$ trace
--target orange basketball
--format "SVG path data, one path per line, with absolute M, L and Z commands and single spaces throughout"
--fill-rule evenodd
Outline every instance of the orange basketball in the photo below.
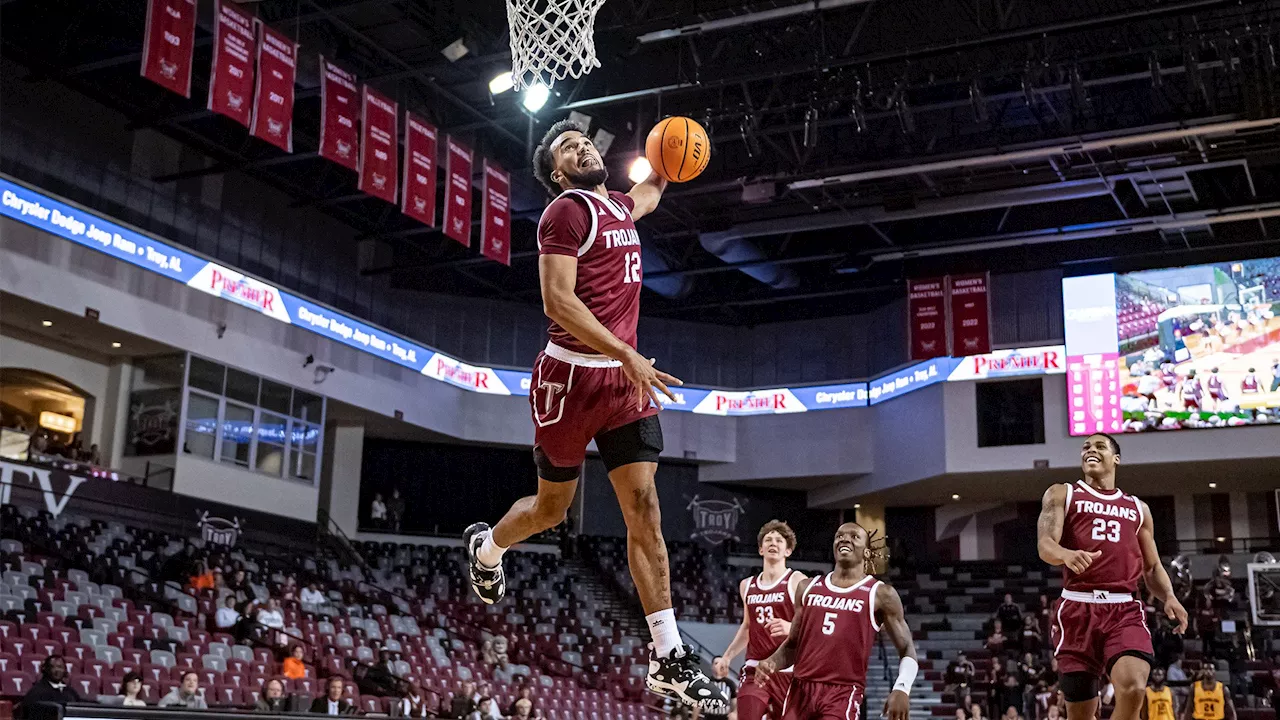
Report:
M 702 125 L 687 117 L 675 116 L 662 120 L 648 134 L 645 146 L 645 154 L 654 171 L 669 182 L 686 182 L 695 178 L 707 167 L 711 153 L 710 141 Z

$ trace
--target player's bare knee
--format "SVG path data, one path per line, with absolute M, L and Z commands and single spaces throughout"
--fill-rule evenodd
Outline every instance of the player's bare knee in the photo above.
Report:
M 632 529 L 648 528 L 656 531 L 661 525 L 661 513 L 656 489 L 652 484 L 636 488 L 631 492 L 629 497 L 621 502 L 629 526 L 636 526 Z
M 553 499 L 540 497 L 535 503 L 534 510 L 535 521 L 542 530 L 554 528 L 565 521 L 571 499 L 569 503 L 563 503 L 557 499 Z

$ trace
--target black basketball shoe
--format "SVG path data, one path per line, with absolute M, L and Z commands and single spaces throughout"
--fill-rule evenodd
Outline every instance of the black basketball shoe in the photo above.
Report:
M 702 670 L 698 659 L 691 646 L 676 647 L 667 657 L 659 657 L 651 651 L 646 686 L 651 691 L 676 700 L 691 707 L 697 707 L 705 714 L 725 715 L 729 714 L 729 702 L 719 685 L 715 684 Z
M 490 526 L 484 523 L 475 523 L 467 528 L 464 533 L 464 544 L 468 555 L 469 579 L 473 590 L 484 603 L 492 605 L 501 601 L 505 594 L 505 575 L 501 564 L 494 568 L 487 568 L 479 562 L 477 554 L 487 535 L 490 531 Z

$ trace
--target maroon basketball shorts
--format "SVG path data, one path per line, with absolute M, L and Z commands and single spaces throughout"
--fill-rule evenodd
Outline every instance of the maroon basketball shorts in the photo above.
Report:
M 793 682 L 784 703 L 783 720 L 859 720 L 863 698 L 863 688 L 855 685 L 848 685 L 803 681 L 797 678 Z
M 755 684 L 755 664 L 753 660 L 750 665 L 744 665 L 741 673 L 738 694 L 738 720 L 762 720 L 766 715 L 773 720 L 781 720 L 783 707 L 794 676 L 790 672 L 775 672 L 763 686 Z
M 619 362 L 605 356 L 577 353 L 549 343 L 534 363 L 529 397 L 535 429 L 535 455 L 540 454 L 555 468 L 578 468 L 584 460 L 588 444 L 599 436 L 658 413 L 659 409 L 646 400 L 644 408 L 638 408 L 635 386 L 628 380 Z M 608 465 L 626 464 L 627 460 L 607 457 L 634 451 L 599 448 Z M 641 453 L 639 460 L 649 459 L 648 453 Z M 645 438 L 646 448 L 653 444 L 652 439 Z M 657 439 L 657 450 L 661 450 L 661 435 Z M 609 443 L 597 439 L 598 447 Z M 540 472 L 546 471 L 539 463 Z
M 1063 591 L 1063 596 L 1056 604 L 1051 631 L 1051 641 L 1054 645 L 1060 673 L 1087 672 L 1097 676 L 1107 675 L 1117 659 L 1126 654 L 1144 657 L 1150 661 L 1153 651 L 1151 635 L 1146 624 L 1144 607 L 1141 601 L 1125 594 L 1096 591 L 1092 593 Z

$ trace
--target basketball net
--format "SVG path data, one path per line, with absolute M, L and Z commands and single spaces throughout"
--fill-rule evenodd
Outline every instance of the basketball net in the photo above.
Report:
M 593 34 L 595 17 L 606 0 L 506 0 L 510 32 L 513 88 L 518 91 L 538 82 L 549 86 L 568 77 L 579 78 L 601 65 L 596 56 Z

